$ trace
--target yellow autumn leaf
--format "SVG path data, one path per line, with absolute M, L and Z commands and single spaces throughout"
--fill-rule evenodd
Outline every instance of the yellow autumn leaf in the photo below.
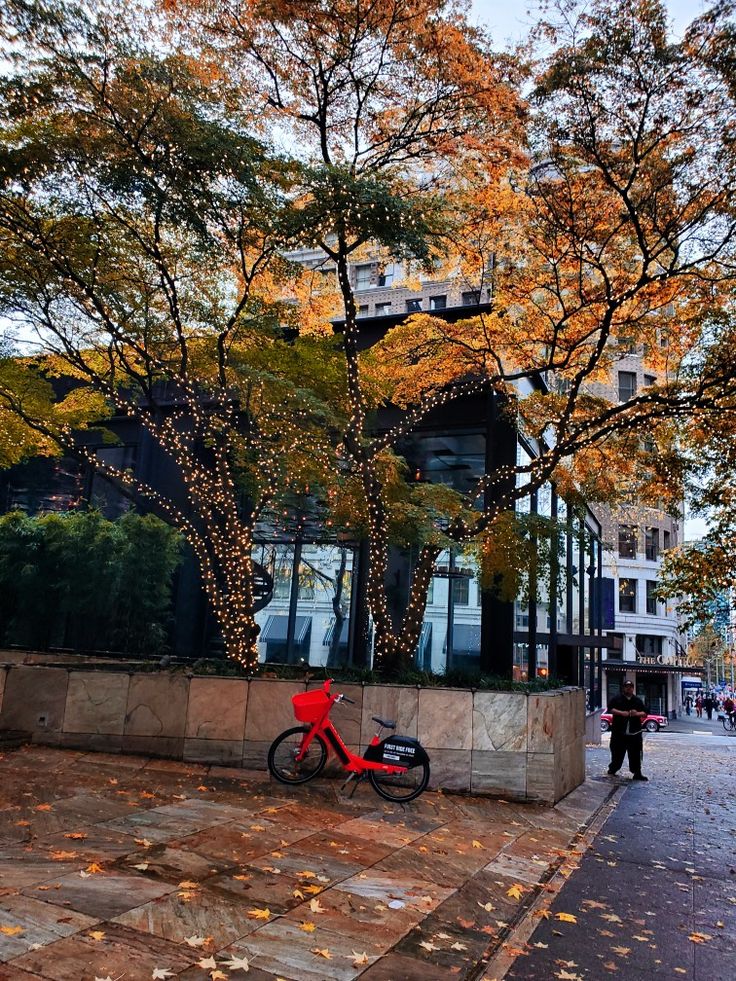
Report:
M 477 840 L 473 840 L 472 843 L 472 847 L 475 849 L 484 849 L 485 847 L 481 842 Z
M 555 914 L 557 920 L 562 922 L 577 923 L 577 919 L 575 915 L 563 912 L 559 912 Z
M 103 868 L 97 863 L 91 863 L 85 870 L 89 875 L 103 872 Z
M 317 913 L 322 913 L 327 912 L 325 908 L 321 906 L 319 899 L 315 898 L 310 901 L 309 905 L 310 911 Z
M 690 941 L 696 944 L 702 944 L 713 938 L 709 935 L 703 933 L 695 932 L 690 934 L 688 938 Z
M 55 861 L 65 861 L 70 860 L 76 858 L 78 853 L 74 851 L 67 851 L 60 850 L 56 851 L 52 851 L 49 856 Z
M 506 894 L 509 898 L 516 899 L 516 900 L 521 899 L 523 894 L 526 890 L 524 886 L 518 883 L 514 883 L 507 891 Z
M 15 936 L 24 933 L 24 928 L 17 926 L 0 926 L 0 933 L 1 933 L 7 936 Z
M 294 889 L 292 893 L 292 896 L 300 900 L 304 900 L 304 895 L 300 890 L 296 889 Z
M 551 915 L 550 911 L 547 909 L 540 909 L 536 911 L 532 914 L 536 917 L 545 919 L 549 919 Z
M 87 936 L 96 941 L 100 941 L 104 939 L 106 935 L 104 931 L 96 930 L 88 932 Z
M 322 886 L 313 885 L 303 886 L 304 893 L 315 894 L 320 894 L 323 890 Z
M 255 908 L 248 910 L 247 915 L 252 918 L 266 920 L 270 919 L 271 913 L 268 908 Z
M 314 932 L 316 928 L 315 924 L 309 921 L 304 921 L 300 923 L 299 928 L 301 931 L 309 933 Z
M 81 832 L 72 832 L 70 833 L 65 833 L 64 836 L 65 838 L 75 840 L 84 840 L 89 836 L 85 833 Z
M 246 881 L 252 878 L 252 876 L 247 874 L 238 874 L 233 876 L 234 879 L 240 881 Z
M 308 870 L 304 870 L 296 873 L 298 878 L 315 878 L 316 874 L 312 871 Z
M 179 883 L 178 886 L 179 889 L 188 890 L 195 890 L 199 888 L 199 883 L 186 880 Z
M 310 951 L 317 956 L 321 957 L 325 959 L 331 959 L 332 955 L 330 953 L 328 948 L 321 949 L 319 948 L 314 948 Z
M 631 953 L 631 949 L 626 947 L 619 946 L 615 946 L 610 949 L 619 956 L 623 956 L 624 957 Z
M 228 981 L 228 975 L 218 969 L 210 972 L 210 981 Z
M 40 804 L 35 807 L 35 810 L 44 812 L 52 810 L 52 805 L 47 803 L 43 803 L 45 804 Z

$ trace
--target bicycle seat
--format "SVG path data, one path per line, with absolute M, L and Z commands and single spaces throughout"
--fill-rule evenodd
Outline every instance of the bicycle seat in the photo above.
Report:
M 396 729 L 396 721 L 385 720 L 377 716 L 373 716 L 372 719 L 379 724 L 384 727 L 390 729 Z

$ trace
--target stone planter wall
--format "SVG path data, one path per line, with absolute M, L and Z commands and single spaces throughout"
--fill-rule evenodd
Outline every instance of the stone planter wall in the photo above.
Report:
M 297 681 L 195 677 L 172 673 L 134 673 L 14 664 L 0 668 L 0 730 L 27 731 L 34 742 L 90 750 L 135 753 L 264 770 L 268 746 L 277 734 L 295 724 L 290 697 L 308 686 Z M 509 693 L 384 685 L 336 685 L 357 703 L 343 703 L 333 710 L 335 723 L 351 749 L 363 751 L 375 731 L 372 715 L 396 719 L 399 733 L 418 737 L 431 757 L 432 787 L 554 803 L 584 781 L 585 709 L 582 689 L 562 689 L 541 694 Z

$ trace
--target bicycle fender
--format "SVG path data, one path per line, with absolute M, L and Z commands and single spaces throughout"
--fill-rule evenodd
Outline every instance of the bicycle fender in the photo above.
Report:
M 369 761 L 410 768 L 430 762 L 428 755 L 417 739 L 403 736 L 389 736 L 375 746 L 369 746 L 363 754 L 363 758 Z

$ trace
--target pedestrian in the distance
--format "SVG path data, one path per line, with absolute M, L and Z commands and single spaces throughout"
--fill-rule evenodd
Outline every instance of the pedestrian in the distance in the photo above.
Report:
M 714 705 L 714 699 L 710 693 L 706 695 L 703 706 L 706 712 L 708 720 L 712 720 L 712 716 Z
M 684 701 L 685 707 L 686 715 L 690 717 L 691 713 L 693 702 L 692 696 L 688 694 L 685 698 L 685 703 Z
M 696 709 L 696 717 L 702 717 L 703 707 L 703 699 L 701 694 L 697 694 L 695 705 Z
M 633 779 L 639 781 L 649 780 L 641 771 L 641 765 L 643 745 L 642 724 L 647 715 L 646 708 L 643 701 L 634 694 L 634 682 L 626 681 L 623 688 L 623 693 L 613 698 L 608 705 L 608 711 L 612 716 L 612 728 L 610 744 L 611 760 L 608 770 L 608 775 L 615 776 L 623 763 L 625 757 L 628 753 L 628 763 Z

